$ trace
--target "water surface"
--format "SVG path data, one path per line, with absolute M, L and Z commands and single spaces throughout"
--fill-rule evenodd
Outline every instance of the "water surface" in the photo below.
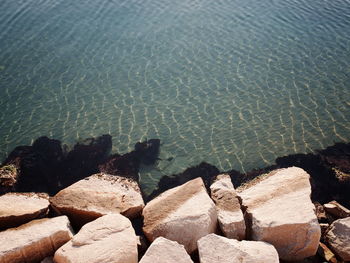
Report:
M 88 1 L 38 0 L 0 0 L 0 154 L 2 158 L 17 145 L 28 144 L 43 134 L 71 144 L 78 139 L 109 133 L 113 136 L 114 151 L 124 153 L 131 150 L 136 141 L 148 138 L 161 138 L 161 160 L 156 169 L 145 169 L 142 174 L 142 183 L 151 189 L 161 175 L 178 172 L 203 160 L 212 163 L 222 170 L 235 169 L 243 171 L 271 164 L 276 157 L 293 153 L 303 153 L 328 146 L 337 141 L 350 141 L 350 0 L 266 0 L 175 0 L 92 0 Z

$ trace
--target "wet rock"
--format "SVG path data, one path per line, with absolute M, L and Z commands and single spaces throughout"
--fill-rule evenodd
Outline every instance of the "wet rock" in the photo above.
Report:
M 10 165 L 7 165 L 0 167 L 0 194 L 5 193 L 11 191 L 13 191 L 17 182 L 18 176 L 18 171 L 16 166 L 12 164 L 8 164 Z
M 64 168 L 64 173 L 59 175 L 59 179 L 61 183 L 64 187 L 93 174 L 98 173 L 98 165 L 105 161 L 109 154 L 112 148 L 112 137 L 109 135 L 104 135 L 94 138 L 89 138 L 75 144 L 72 150 L 67 153 L 66 157 L 62 163 L 62 167 Z
M 187 169 L 183 172 L 179 174 L 168 176 L 163 176 L 160 180 L 158 184 L 158 188 L 151 193 L 148 197 L 148 200 L 151 200 L 163 192 L 169 189 L 176 187 L 196 178 L 201 177 L 207 189 L 209 190 L 210 185 L 214 177 L 221 173 L 216 167 L 205 162 L 201 162 L 198 166 L 191 167 Z
M 5 263 L 39 262 L 44 259 L 44 258 L 54 254 L 57 249 L 72 238 L 72 233 L 68 219 L 66 216 L 59 217 L 48 219 L 47 218 L 34 220 L 17 228 L 12 228 L 2 232 L 0 232 L 0 262 Z
M 334 252 L 343 260 L 346 261 L 350 261 L 350 217 L 345 218 L 336 220 L 332 223 L 326 235 L 326 240 L 329 246 L 332 250 Z
M 203 263 L 218 263 L 216 262 L 225 263 L 239 262 L 252 263 L 279 263 L 278 254 L 276 250 L 272 245 L 265 242 L 257 241 L 241 241 L 230 239 L 214 234 L 210 234 L 198 240 L 198 247 L 200 262 Z
M 28 222 L 34 219 L 39 217 L 43 217 L 47 213 L 49 205 L 48 196 L 47 194 L 25 193 L 7 193 L 7 194 L 0 196 L 0 229 L 4 229 L 12 227 L 16 227 L 20 225 Z
M 337 202 L 335 201 L 333 201 L 328 203 L 323 206 L 327 213 L 329 213 L 337 218 L 343 218 L 350 217 L 350 210 L 345 207 L 341 205 Z
M 135 150 L 129 153 L 122 155 L 115 154 L 111 156 L 103 163 L 99 167 L 99 171 L 104 173 L 126 177 L 131 178 L 136 181 L 140 180 L 139 179 L 139 174 L 140 164 L 143 163 L 147 165 L 151 165 L 155 163 L 158 158 L 159 153 L 160 141 L 159 139 L 152 139 L 143 142 L 139 142 L 135 144 Z
M 70 262 L 79 263 L 83 263 L 87 262 L 92 263 L 108 263 L 112 262 L 117 263 L 137 263 L 138 258 L 137 251 L 137 237 L 129 219 L 119 214 L 110 214 L 101 217 L 83 226 L 79 232 L 67 243 L 57 250 L 54 257 L 55 263 L 66 263 Z
M 309 175 L 302 169 L 295 167 L 276 170 L 266 176 L 252 183 L 245 188 L 238 189 L 239 195 L 242 199 L 242 204 L 246 209 L 246 219 L 250 224 L 250 237 L 254 240 L 265 241 L 273 245 L 277 250 L 281 259 L 290 261 L 295 260 L 301 260 L 307 257 L 315 255 L 319 244 L 321 232 L 315 213 L 315 208 L 310 199 L 311 189 L 309 179 Z
M 50 198 L 50 202 L 53 208 L 62 214 L 68 215 L 73 223 L 80 226 L 103 215 L 111 213 L 120 213 L 130 218 L 138 216 L 141 212 L 144 206 L 144 204 L 138 184 L 134 181 L 130 179 L 117 176 L 109 175 L 100 173 L 91 176 L 79 181 L 72 185 L 62 190 L 53 197 Z
M 133 151 L 133 152 L 122 155 L 116 154 L 111 155 L 105 162 L 100 165 L 99 166 L 99 170 L 102 174 L 103 173 L 120 176 L 132 179 L 138 182 L 139 180 L 139 176 L 140 160 L 135 151 Z
M 47 137 L 41 137 L 34 141 L 33 146 L 20 146 L 15 148 L 8 156 L 2 165 L 13 165 L 19 172 L 15 186 L 11 190 L 19 192 L 46 192 L 54 195 L 59 189 L 87 176 L 98 172 L 97 166 L 107 157 L 111 149 L 112 144 L 111 135 L 103 135 L 99 137 L 88 139 L 82 142 L 77 143 L 71 151 L 67 152 L 64 150 L 59 140 L 50 139 Z
M 222 231 L 226 237 L 241 240 L 245 238 L 245 234 L 246 228 L 244 219 L 239 200 L 235 190 L 232 184 L 230 176 L 226 174 L 222 174 L 217 176 L 216 180 L 210 187 L 211 193 L 211 197 L 214 201 L 216 205 L 219 225 Z
M 46 137 L 40 137 L 34 142 L 32 146 L 18 146 L 9 154 L 3 164 L 6 165 L 12 165 L 16 167 L 19 172 L 17 178 L 17 182 L 13 190 L 19 192 L 53 192 L 57 189 L 58 181 L 57 175 L 55 171 L 59 169 L 59 163 L 63 157 L 63 154 L 60 142 Z
M 150 140 L 142 142 L 137 142 L 134 147 L 136 152 L 137 152 L 140 157 L 141 162 L 146 165 L 151 165 L 155 163 L 157 161 L 159 153 L 160 144 L 160 140 L 158 139 L 150 139 Z
M 202 179 L 197 178 L 182 185 L 165 192 L 148 203 L 143 210 L 144 221 L 144 225 L 143 229 L 146 236 L 152 243 L 157 237 L 162 236 L 166 238 L 177 242 L 185 246 L 186 251 L 189 253 L 193 252 L 197 247 L 197 240 L 206 235 L 215 231 L 217 226 L 217 214 L 215 205 L 208 195 Z
M 169 263 L 191 263 L 193 262 L 190 257 L 185 250 L 183 245 L 181 245 L 175 241 L 168 240 L 162 237 L 157 237 L 151 245 L 139 263 L 152 263 L 156 262 Z
M 332 263 L 336 263 L 338 262 L 333 252 L 324 244 L 320 242 L 317 253 L 325 260 L 328 262 Z

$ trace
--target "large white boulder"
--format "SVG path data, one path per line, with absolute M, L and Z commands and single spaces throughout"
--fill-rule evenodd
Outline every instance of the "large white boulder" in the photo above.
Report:
M 232 263 L 236 262 L 253 263 L 279 263 L 278 254 L 276 250 L 272 245 L 265 242 L 257 241 L 240 241 L 233 239 L 229 239 L 225 237 L 219 236 L 215 234 L 210 234 L 198 240 L 198 249 L 200 261 L 202 263 Z
M 20 225 L 28 222 L 36 218 L 46 215 L 49 206 L 48 195 L 41 193 L 7 193 L 7 194 L 0 196 L 0 229 L 4 229 L 12 227 L 16 227 Z
M 0 262 L 4 263 L 41 262 L 45 257 L 53 255 L 56 250 L 71 239 L 73 235 L 67 216 L 60 216 L 60 217 L 40 219 L 34 220 L 17 228 L 12 228 L 2 232 L 0 232 Z
M 309 176 L 303 169 L 294 167 L 276 170 L 246 188 L 241 189 L 237 189 L 242 200 L 242 205 L 247 208 L 246 213 L 247 218 L 251 223 L 251 239 L 265 241 L 273 245 L 277 250 L 281 259 L 288 260 L 300 260 L 316 254 L 321 235 L 321 231 L 315 213 L 315 208 L 310 199 L 311 189 L 309 180 Z
M 128 178 L 100 173 L 91 176 L 79 181 L 68 187 L 62 190 L 50 199 L 51 204 L 55 210 L 70 217 L 75 223 L 80 225 L 93 220 L 103 215 L 106 215 L 110 213 L 120 213 L 130 218 L 138 216 L 141 212 L 144 206 L 144 203 L 138 183 Z
M 119 214 L 110 214 L 101 217 L 83 226 L 79 232 L 67 243 L 57 250 L 54 256 L 54 261 L 57 263 L 119 263 L 137 263 L 138 259 L 137 244 L 137 237 L 129 219 Z
M 206 235 L 215 231 L 217 226 L 217 214 L 215 205 L 207 193 L 202 178 L 196 178 L 182 185 L 169 190 L 163 193 L 148 203 L 143 210 L 144 221 L 144 225 L 143 229 L 146 236 L 151 242 L 161 236 L 171 240 L 176 241 L 184 246 L 187 252 L 190 253 L 197 249 L 197 240 Z
M 162 237 L 158 237 L 150 246 L 141 260 L 140 263 L 153 263 L 157 262 L 168 263 L 193 263 L 190 257 L 185 250 L 183 245 L 181 245 L 175 241 L 168 240 Z
M 342 260 L 347 262 L 350 261 L 350 217 L 348 217 L 343 219 L 339 219 L 333 222 L 329 228 L 327 233 L 326 235 L 326 239 L 330 248 L 339 256 Z
M 246 228 L 244 219 L 239 200 L 230 178 L 230 176 L 226 174 L 218 175 L 214 183 L 210 187 L 211 193 L 211 197 L 214 201 L 216 205 L 219 225 L 223 233 L 226 237 L 241 240 L 245 238 L 245 234 Z

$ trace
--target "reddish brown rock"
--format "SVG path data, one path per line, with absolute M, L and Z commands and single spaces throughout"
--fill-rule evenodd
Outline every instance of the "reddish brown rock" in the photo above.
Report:
M 318 254 L 328 262 L 332 263 L 336 263 L 338 262 L 333 252 L 324 244 L 320 242 L 318 250 Z
M 46 257 L 53 255 L 56 250 L 71 239 L 73 235 L 67 216 L 60 216 L 60 217 L 40 219 L 34 220 L 17 228 L 12 228 L 2 232 L 0 232 L 0 263 L 21 263 L 26 262 L 30 263 L 39 262 Z
M 343 206 L 337 202 L 335 201 L 333 201 L 328 203 L 323 206 L 326 212 L 332 215 L 337 218 L 337 219 L 342 218 L 350 217 L 350 210 Z
M 130 218 L 138 216 L 141 212 L 144 206 L 144 202 L 142 198 L 140 189 L 137 183 L 133 180 L 122 177 L 100 173 L 86 178 L 62 190 L 50 199 L 51 204 L 55 210 L 63 214 L 68 215 L 75 224 L 82 225 L 99 217 L 111 213 L 120 213 Z
M 246 209 L 247 220 L 251 223 L 251 238 L 254 240 L 265 241 L 273 245 L 277 250 L 281 259 L 290 261 L 303 259 L 316 254 L 320 239 L 321 233 L 320 227 L 315 214 L 315 208 L 310 199 L 311 187 L 309 180 L 309 176 L 303 169 L 295 167 L 276 170 L 259 180 L 256 184 L 252 183 L 248 188 L 242 188 L 239 194 L 242 199 L 242 204 Z
M 16 227 L 37 218 L 42 217 L 47 213 L 49 205 L 48 196 L 47 194 L 31 193 L 7 193 L 7 194 L 0 196 L 0 230 L 13 227 Z

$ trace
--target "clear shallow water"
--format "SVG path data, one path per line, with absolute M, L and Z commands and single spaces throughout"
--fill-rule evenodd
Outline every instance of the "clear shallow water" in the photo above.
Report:
M 174 157 L 172 161 L 160 161 L 156 169 L 144 169 L 141 182 L 150 189 L 161 175 L 178 172 L 189 166 L 204 160 L 223 170 L 234 169 L 243 171 L 270 164 L 276 157 L 297 152 L 307 152 L 330 145 L 335 141 L 350 141 L 350 0 L 315 0 L 311 1 L 293 0 L 260 1 L 256 0 L 176 0 L 78 1 L 48 0 L 1 0 L 0 5 L 0 154 L 2 158 L 17 145 L 28 144 L 41 135 L 47 135 L 71 144 L 78 139 L 109 133 L 113 136 L 114 151 L 123 153 L 131 150 L 136 141 L 148 138 L 162 139 L 161 158 Z

